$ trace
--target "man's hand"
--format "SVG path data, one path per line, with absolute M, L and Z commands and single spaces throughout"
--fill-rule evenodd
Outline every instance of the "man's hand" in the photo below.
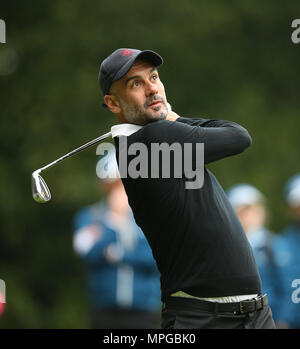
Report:
M 176 121 L 176 119 L 180 118 L 178 117 L 180 116 L 173 111 L 169 110 L 168 114 L 166 118 L 166 120 L 172 121 Z
M 120 262 L 123 257 L 124 253 L 124 251 L 122 247 L 119 243 L 111 243 L 106 247 L 104 251 L 104 255 L 107 261 L 112 264 L 116 264 L 116 263 Z

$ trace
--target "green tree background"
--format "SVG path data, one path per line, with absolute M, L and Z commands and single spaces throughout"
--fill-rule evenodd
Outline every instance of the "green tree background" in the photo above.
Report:
M 0 146 L 0 181 L 1 185 L 0 210 L 1 241 L 0 248 L 0 278 L 6 281 L 7 299 L 6 311 L 0 319 L 0 328 L 85 328 L 89 327 L 87 303 L 84 286 L 84 267 L 72 248 L 72 217 L 80 207 L 98 200 L 100 196 L 95 173 L 96 156 L 94 147 L 44 173 L 54 198 L 46 205 L 39 205 L 32 201 L 30 179 L 33 171 L 86 142 L 108 131 L 117 122 L 109 111 L 101 107 L 102 99 L 97 79 L 100 62 L 116 48 L 125 47 L 155 50 L 163 56 L 165 62 L 159 71 L 173 109 L 182 116 L 227 119 L 239 123 L 248 129 L 253 139 L 253 145 L 245 153 L 210 166 L 225 189 L 238 182 L 248 182 L 256 186 L 267 196 L 270 213 L 269 227 L 277 233 L 290 221 L 283 197 L 283 184 L 293 174 L 300 171 L 299 158 L 300 100 L 299 96 L 300 46 L 291 42 L 291 21 L 300 16 L 300 3 L 296 0 L 286 2 L 268 1 L 232 1 L 166 0 L 89 1 L 77 0 L 43 1 L 13 1 L 0 3 L 0 18 L 6 21 L 6 44 L 0 44 Z

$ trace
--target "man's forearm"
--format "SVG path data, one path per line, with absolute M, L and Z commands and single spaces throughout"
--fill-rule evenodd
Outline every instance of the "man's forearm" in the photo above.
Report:
M 234 122 L 230 121 L 214 119 L 196 118 L 188 118 L 178 117 L 176 121 L 196 128 L 200 127 L 204 132 L 199 132 L 199 140 L 205 144 L 205 163 L 209 163 L 225 157 L 238 154 L 242 152 L 251 145 L 252 141 L 251 137 L 246 129 Z M 189 139 L 198 138 L 197 131 L 191 133 L 195 136 Z

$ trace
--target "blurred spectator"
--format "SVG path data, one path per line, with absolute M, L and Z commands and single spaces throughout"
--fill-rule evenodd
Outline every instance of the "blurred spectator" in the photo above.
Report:
M 300 173 L 299 173 L 288 180 L 285 187 L 285 196 L 291 219 L 291 223 L 277 238 L 274 246 L 282 280 L 283 290 L 281 297 L 282 302 L 279 314 L 280 321 L 285 327 L 299 329 L 300 327 Z
M 114 152 L 110 151 L 97 162 L 97 175 L 101 178 L 100 183 L 101 188 L 105 193 L 105 199 L 95 204 L 82 208 L 76 215 L 74 219 L 74 233 L 73 244 L 76 251 L 87 265 L 87 289 L 91 311 L 92 328 L 117 328 L 121 329 L 138 328 L 159 328 L 160 293 L 159 274 L 148 243 L 142 231 L 135 223 L 132 212 L 128 204 L 127 197 L 121 180 L 118 176 L 118 170 Z
M 4 280 L 0 279 L 0 317 L 4 312 L 6 303 L 6 299 L 5 290 L 6 289 Z
M 4 313 L 5 307 L 5 300 L 4 296 L 0 291 L 0 316 Z
M 256 188 L 248 184 L 241 183 L 231 187 L 227 192 L 228 198 L 236 212 L 246 234 L 253 251 L 254 256 L 258 267 L 262 282 L 262 287 L 263 293 L 267 293 L 269 301 L 269 304 L 273 313 L 275 322 L 278 314 L 280 281 L 273 248 L 274 234 L 266 228 L 266 223 L 267 213 L 265 196 Z

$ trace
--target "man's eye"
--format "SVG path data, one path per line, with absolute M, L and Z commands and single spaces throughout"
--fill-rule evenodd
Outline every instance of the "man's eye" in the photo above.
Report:
M 133 86 L 134 87 L 140 86 L 139 85 L 139 81 L 134 81 Z
M 157 80 L 158 78 L 158 76 L 157 75 L 153 75 L 152 78 L 153 80 Z

